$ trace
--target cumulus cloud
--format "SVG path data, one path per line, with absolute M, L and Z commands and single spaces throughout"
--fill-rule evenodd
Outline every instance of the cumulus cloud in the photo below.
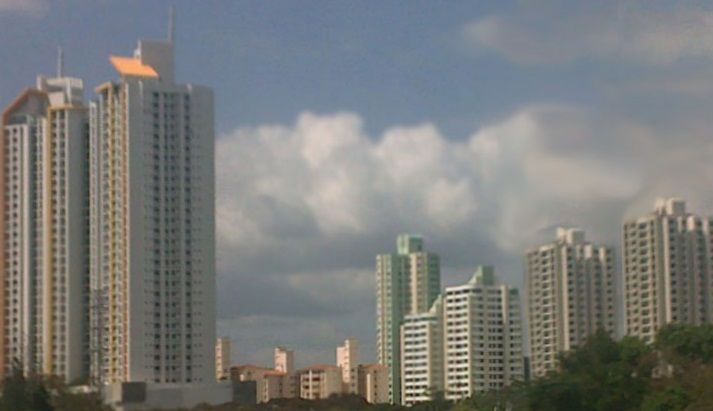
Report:
M 692 208 L 704 212 L 713 209 L 713 193 L 700 189 L 713 182 L 713 141 L 707 135 L 711 125 L 704 122 L 655 129 L 620 118 L 616 114 L 563 105 L 532 105 L 476 131 L 463 141 L 447 137 L 432 123 L 392 127 L 375 136 L 367 134 L 357 113 L 300 114 L 294 124 L 241 128 L 218 139 L 217 147 L 219 274 L 220 315 L 226 323 L 255 328 L 257 321 L 285 338 L 296 334 L 294 344 L 333 344 L 309 339 L 303 328 L 326 333 L 318 323 L 328 324 L 335 338 L 362 337 L 365 353 L 373 353 L 374 277 L 374 254 L 391 251 L 396 233 L 415 232 L 425 234 L 429 248 L 441 254 L 444 264 L 444 284 L 464 282 L 476 264 L 495 264 L 507 282 L 519 284 L 522 276 L 520 262 L 523 250 L 553 237 L 553 228 L 560 224 L 581 225 L 593 240 L 617 245 L 622 218 L 650 210 L 657 195 L 677 195 L 689 199 Z
M 477 222 L 484 213 L 489 219 L 488 232 L 503 245 L 521 246 L 530 229 L 518 229 L 513 239 L 503 227 L 511 221 L 528 226 L 529 217 L 507 215 L 510 204 L 521 206 L 536 201 L 588 201 L 593 198 L 602 200 L 632 197 L 641 186 L 641 175 L 632 165 L 616 161 L 618 156 L 600 156 L 604 142 L 590 130 L 592 120 L 587 113 L 579 109 L 560 106 L 535 106 L 520 111 L 504 122 L 479 130 L 466 141 L 455 141 L 445 138 L 433 124 L 391 128 L 375 139 L 364 132 L 361 119 L 353 112 L 321 116 L 310 113 L 301 114 L 293 127 L 269 126 L 238 130 L 218 142 L 218 213 L 220 242 L 229 250 L 259 251 L 266 246 L 286 246 L 311 240 L 374 237 L 403 228 L 418 227 L 435 236 L 447 236 Z
M 533 2 L 524 2 L 511 13 L 490 15 L 467 24 L 463 30 L 467 39 L 479 49 L 495 51 L 511 61 L 522 64 L 547 64 L 567 62 L 583 57 L 595 57 L 626 60 L 650 64 L 669 64 L 685 58 L 701 58 L 710 59 L 713 55 L 713 7 L 708 3 L 697 1 L 674 2 L 637 0 L 627 1 L 574 2 L 562 0 L 542 0 Z
M 44 14 L 49 7 L 49 3 L 45 0 L 0 0 L 0 13 L 4 12 L 27 13 L 25 14 L 37 15 Z

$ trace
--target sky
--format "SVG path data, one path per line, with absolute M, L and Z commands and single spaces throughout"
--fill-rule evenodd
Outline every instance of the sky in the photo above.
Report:
M 208 85 L 215 90 L 216 112 L 218 333 L 233 338 L 233 362 L 271 364 L 273 345 L 282 344 L 295 348 L 297 365 L 334 361 L 334 347 L 349 336 L 360 340 L 362 362 L 375 361 L 375 254 L 393 251 L 398 233 L 423 234 L 428 249 L 441 255 L 444 286 L 465 283 L 479 264 L 494 265 L 501 281 L 522 287 L 524 250 L 551 240 L 558 225 L 583 227 L 590 240 L 620 249 L 621 221 L 649 212 L 656 197 L 677 196 L 687 200 L 690 211 L 713 215 L 713 5 L 706 1 L 614 0 L 583 2 L 556 0 L 453 2 L 411 1 L 278 1 L 0 0 L 0 101 L 7 103 L 39 74 L 54 74 L 57 46 L 64 47 L 66 74 L 84 79 L 89 99 L 95 86 L 115 77 L 108 63 L 109 54 L 130 55 L 138 38 L 165 38 L 168 6 L 176 6 L 177 81 Z

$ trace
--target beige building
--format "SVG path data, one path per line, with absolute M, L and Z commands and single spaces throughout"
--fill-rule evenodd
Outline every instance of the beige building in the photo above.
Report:
M 216 380 L 219 381 L 230 379 L 231 357 L 231 353 L 232 345 L 229 337 L 222 337 L 217 339 L 216 344 Z
M 378 364 L 357 365 L 358 391 L 359 395 L 363 397 L 368 402 L 374 404 L 389 403 L 389 386 L 388 367 Z
M 5 375 L 17 359 L 27 372 L 58 376 L 69 382 L 86 379 L 88 372 L 88 342 L 87 336 L 88 313 L 88 222 L 87 218 L 88 196 L 88 118 L 81 80 L 63 76 L 60 63 L 57 78 L 38 78 L 36 87 L 24 90 L 3 112 L 0 143 L 0 244 L 4 258 L 0 259 L 0 369 Z
M 282 346 L 277 346 L 274 351 L 274 369 L 281 372 L 288 374 L 292 374 L 295 370 L 294 365 L 294 352 Z
M 698 216 L 687 211 L 685 202 L 679 198 L 657 199 L 654 212 L 625 222 L 623 228 L 623 254 L 626 331 L 628 335 L 639 337 L 648 342 L 653 342 L 657 331 L 664 325 L 670 323 L 705 324 L 713 321 L 713 306 L 711 291 L 713 284 L 713 218 Z
M 443 303 L 440 295 L 434 302 L 430 310 L 423 313 L 406 315 L 401 328 L 401 404 L 409 406 L 421 402 L 432 400 L 436 394 L 444 390 Z
M 323 365 L 314 365 L 298 371 L 299 391 L 299 397 L 304 399 L 315 400 L 328 398 L 333 395 L 341 395 L 343 392 L 342 373 L 339 366 L 328 364 Z
M 343 345 L 337 347 L 336 352 L 336 358 L 337 366 L 340 367 L 342 374 L 343 388 L 343 392 L 353 394 L 358 393 L 357 368 L 358 362 L 358 344 L 356 340 L 351 338 L 345 340 Z
M 423 240 L 420 236 L 400 235 L 397 239 L 397 253 L 381 254 L 376 257 L 377 301 L 377 348 L 378 362 L 389 368 L 390 402 L 398 404 L 401 400 L 401 353 L 400 328 L 406 315 L 428 312 L 440 292 L 440 265 L 438 256 L 424 250 Z
M 489 391 L 496 391 L 504 388 L 516 381 L 524 381 L 523 341 L 520 302 L 520 296 L 517 289 L 498 283 L 492 267 L 481 266 L 466 285 L 446 287 L 443 313 L 444 317 L 445 373 L 445 394 L 447 399 L 458 400 Z
M 583 230 L 572 228 L 559 228 L 554 242 L 529 250 L 526 254 L 526 266 L 525 281 L 527 289 L 528 313 L 529 317 L 531 373 L 535 377 L 539 377 L 556 368 L 559 353 L 575 348 L 600 327 L 614 336 L 616 329 L 615 284 L 614 273 L 614 256 L 611 248 L 587 242 Z
M 295 374 L 287 374 L 278 370 L 251 365 L 242 365 L 231 368 L 231 380 L 236 381 L 256 381 L 256 397 L 258 403 L 266 403 L 273 399 L 286 398 L 292 398 L 296 397 L 295 386 Z
M 294 352 L 282 346 L 274 348 L 274 364 L 273 368 L 269 368 L 250 365 L 243 365 L 230 368 L 231 381 L 256 381 L 256 398 L 259 403 L 268 402 L 273 399 L 284 398 L 293 398 L 297 397 L 299 393 L 298 382 L 299 377 L 294 370 Z

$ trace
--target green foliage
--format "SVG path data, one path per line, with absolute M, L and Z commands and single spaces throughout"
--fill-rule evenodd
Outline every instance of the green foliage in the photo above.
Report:
M 10 376 L 4 380 L 2 391 L 2 396 L 0 399 L 0 411 L 55 411 L 55 409 L 51 404 L 51 397 L 47 389 L 40 379 L 35 377 L 29 379 L 24 376 L 21 364 L 15 361 Z
M 2 396 L 0 399 L 0 411 L 30 411 L 27 395 L 27 382 L 23 374 L 21 366 L 18 362 L 14 362 L 11 374 L 4 382 L 2 392 Z
M 561 357 L 561 371 L 549 375 L 532 383 L 529 394 L 529 407 L 533 410 L 553 411 L 566 410 L 599 411 L 618 410 L 623 411 L 640 409 L 640 405 L 650 386 L 651 374 L 655 364 L 655 359 L 649 347 L 637 340 L 628 338 L 620 342 L 613 341 L 605 331 L 598 331 L 581 347 Z
M 671 411 L 684 410 L 691 403 L 691 399 L 688 393 L 680 387 L 672 387 L 664 389 L 663 391 L 654 391 L 644 400 L 642 407 L 642 411 Z
M 668 362 L 673 365 L 686 365 L 690 362 L 697 362 L 707 364 L 713 363 L 713 325 L 695 326 L 691 326 L 680 324 L 672 324 L 661 329 L 659 333 L 655 344 L 657 349 L 663 354 Z

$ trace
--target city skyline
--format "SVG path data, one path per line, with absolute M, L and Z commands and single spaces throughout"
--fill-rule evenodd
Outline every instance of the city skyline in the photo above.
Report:
M 713 214 L 713 197 L 707 189 L 711 177 L 708 106 L 713 98 L 711 83 L 704 74 L 710 67 L 710 28 L 701 23 L 713 10 L 697 2 L 685 2 L 677 8 L 633 2 L 621 7 L 605 1 L 598 9 L 546 1 L 537 5 L 581 26 L 581 32 L 554 47 L 519 48 L 511 39 L 526 35 L 533 46 L 548 44 L 566 29 L 554 23 L 546 36 L 536 31 L 555 20 L 534 15 L 533 8 L 491 3 L 434 11 L 417 2 L 407 14 L 399 7 L 386 7 L 381 18 L 364 7 L 264 5 L 232 4 L 222 14 L 181 1 L 139 4 L 24 1 L 0 1 L 0 58 L 12 62 L 0 82 L 0 98 L 7 103 L 39 74 L 53 74 L 56 46 L 65 48 L 66 75 L 82 78 L 88 90 L 112 75 L 107 54 L 124 54 L 137 37 L 160 38 L 165 34 L 166 8 L 177 4 L 178 82 L 187 79 L 216 88 L 217 109 L 219 335 L 230 334 L 239 362 L 267 362 L 271 354 L 262 342 L 287 344 L 302 353 L 300 362 L 316 364 L 335 342 L 354 335 L 361 341 L 363 358 L 373 358 L 374 290 L 373 255 L 389 248 L 399 232 L 420 232 L 442 259 L 443 285 L 462 284 L 477 264 L 494 264 L 505 283 L 522 288 L 522 252 L 551 238 L 556 225 L 580 226 L 597 242 L 614 246 L 620 258 L 622 222 L 650 211 L 655 197 L 681 196 L 698 215 Z M 646 43 L 646 39 L 677 36 L 678 42 Z M 597 35 L 598 28 L 618 40 L 613 46 Z M 603 22 L 613 13 L 627 30 Z M 654 32 L 644 23 L 658 21 Z

